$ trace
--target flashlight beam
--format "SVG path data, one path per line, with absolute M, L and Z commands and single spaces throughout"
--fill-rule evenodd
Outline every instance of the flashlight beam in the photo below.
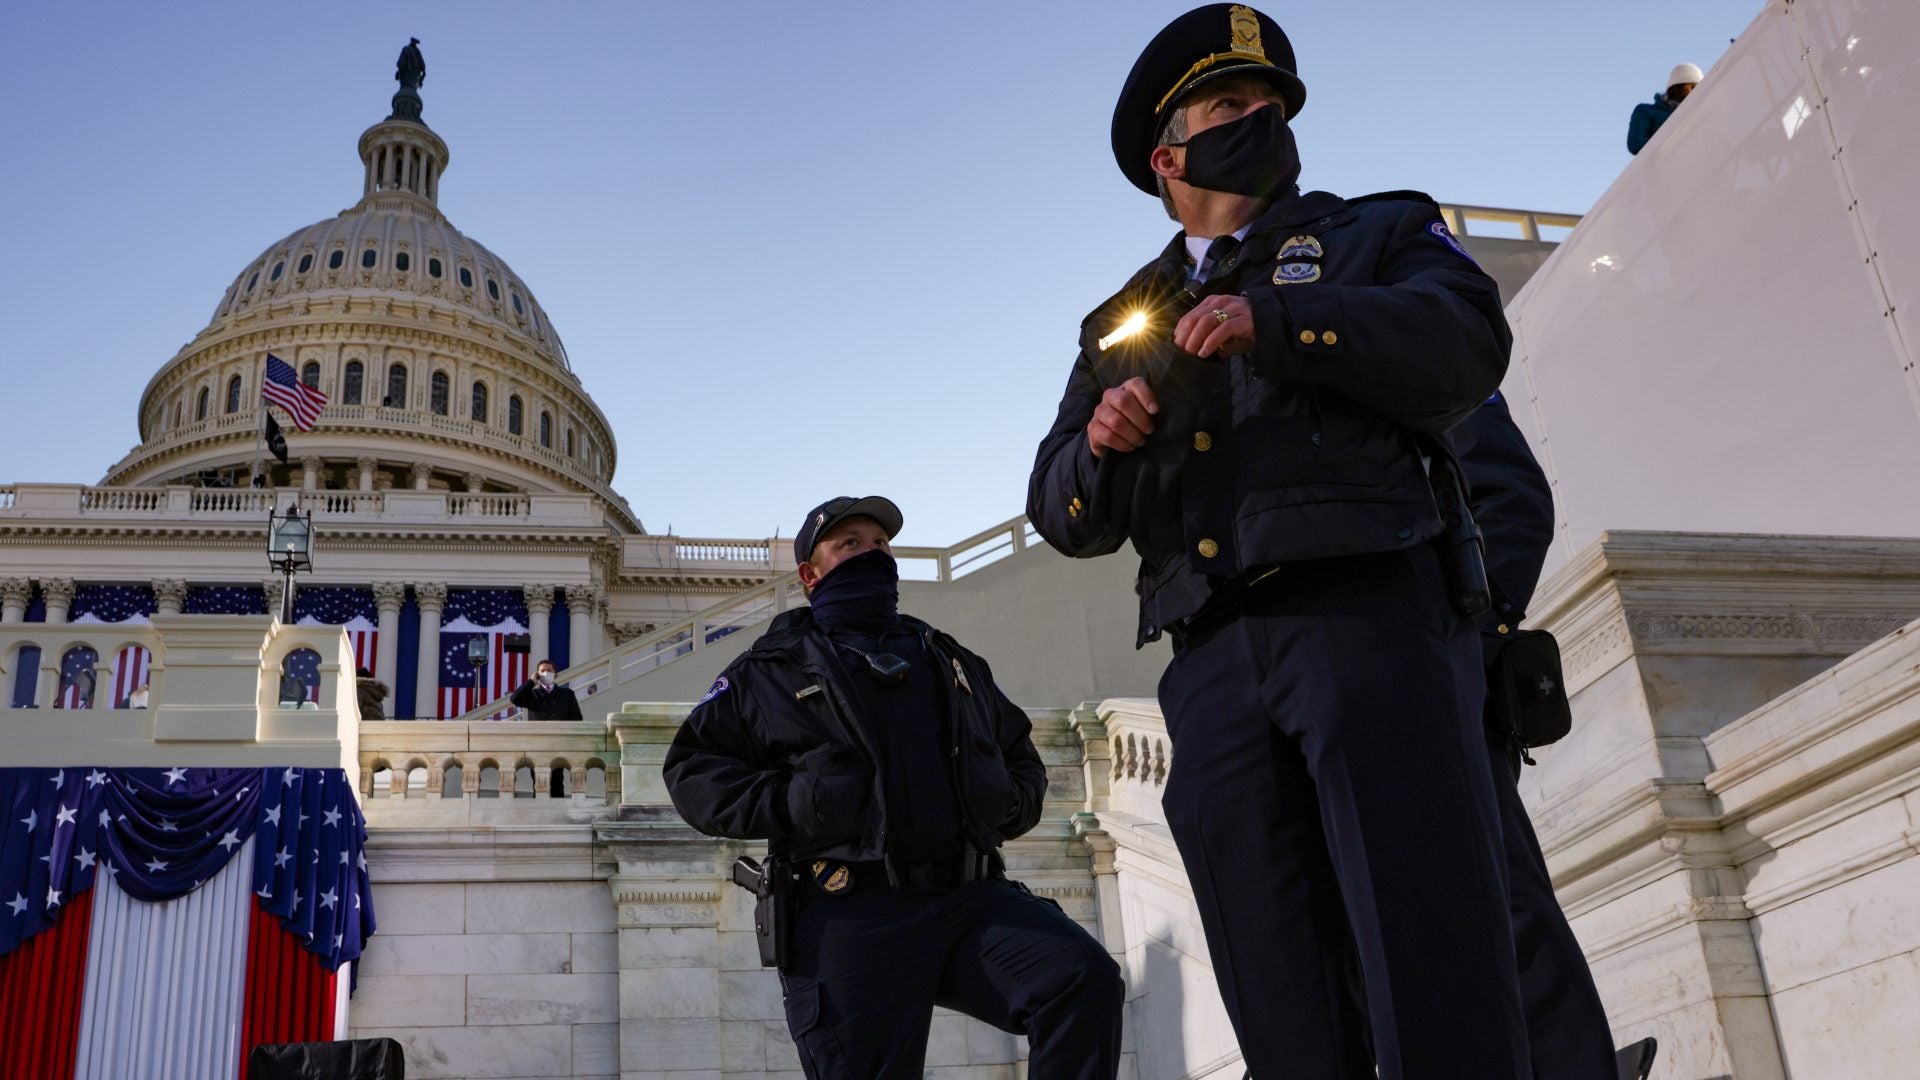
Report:
M 1109 334 L 1099 339 L 1097 343 L 1100 350 L 1104 352 L 1116 344 L 1136 335 L 1146 328 L 1147 317 L 1144 312 L 1136 311 L 1127 317 L 1122 324 Z

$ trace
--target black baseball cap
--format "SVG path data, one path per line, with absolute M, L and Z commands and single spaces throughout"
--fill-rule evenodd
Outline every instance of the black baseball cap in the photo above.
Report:
M 1121 171 L 1134 185 L 1149 194 L 1157 194 L 1156 176 L 1148 161 L 1170 113 L 1195 89 L 1227 75 L 1254 74 L 1272 83 L 1285 103 L 1288 121 L 1298 115 L 1306 99 L 1306 88 L 1297 75 L 1294 51 L 1285 33 L 1272 18 L 1246 5 L 1218 3 L 1199 7 L 1176 18 L 1151 41 L 1136 62 L 1123 87 L 1114 112 L 1111 131 L 1112 148 Z
M 829 500 L 810 511 L 796 534 L 794 552 L 797 563 L 808 561 L 820 537 L 842 520 L 856 516 L 870 517 L 880 524 L 890 540 L 898 534 L 903 524 L 903 517 L 898 507 L 890 500 L 880 496 L 853 497 L 841 496 Z

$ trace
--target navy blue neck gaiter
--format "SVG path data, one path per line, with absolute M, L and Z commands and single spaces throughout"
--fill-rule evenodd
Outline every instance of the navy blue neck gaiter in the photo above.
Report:
M 877 633 L 890 627 L 898 614 L 898 566 L 891 553 L 875 548 L 839 563 L 815 584 L 809 596 L 814 618 L 830 628 Z

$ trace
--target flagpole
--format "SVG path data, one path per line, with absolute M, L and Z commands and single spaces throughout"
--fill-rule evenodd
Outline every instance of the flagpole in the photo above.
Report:
M 256 432 L 256 444 L 250 476 L 250 483 L 261 477 L 261 460 L 264 441 L 267 404 L 264 395 L 264 379 L 265 361 L 264 354 L 260 365 L 256 387 L 256 406 L 260 413 L 260 420 Z

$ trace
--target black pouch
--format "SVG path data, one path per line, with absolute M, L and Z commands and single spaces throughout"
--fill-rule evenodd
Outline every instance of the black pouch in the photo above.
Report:
M 1488 701 L 1485 720 L 1491 732 L 1518 749 L 1535 748 L 1553 743 L 1570 733 L 1572 718 L 1563 675 L 1560 648 L 1555 638 L 1545 630 L 1519 630 L 1506 637 L 1488 673 Z

